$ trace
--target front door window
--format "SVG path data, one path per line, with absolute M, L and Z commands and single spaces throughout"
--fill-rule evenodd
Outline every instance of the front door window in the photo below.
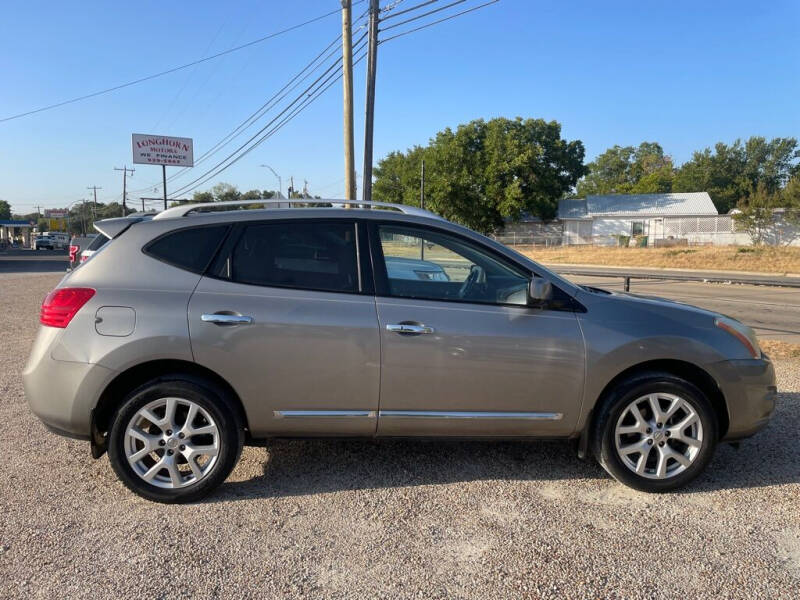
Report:
M 526 305 L 527 299 L 528 275 L 498 259 L 479 247 L 447 234 L 409 227 L 382 225 L 379 229 L 389 295 L 397 297 L 491 304 Z

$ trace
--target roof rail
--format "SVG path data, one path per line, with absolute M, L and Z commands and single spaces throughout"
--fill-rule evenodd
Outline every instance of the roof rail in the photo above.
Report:
M 158 213 L 153 219 L 163 219 L 185 217 L 198 212 L 212 212 L 216 209 L 223 207 L 239 206 L 243 208 L 252 205 L 262 205 L 266 208 L 303 208 L 311 206 L 317 208 L 344 208 L 348 206 L 352 208 L 365 208 L 376 207 L 382 209 L 393 209 L 405 214 L 431 218 L 442 219 L 439 215 L 418 207 L 384 202 L 331 199 L 278 199 L 262 200 L 249 200 L 227 201 L 202 203 L 187 203 L 167 209 Z M 291 205 L 273 207 L 269 205 Z

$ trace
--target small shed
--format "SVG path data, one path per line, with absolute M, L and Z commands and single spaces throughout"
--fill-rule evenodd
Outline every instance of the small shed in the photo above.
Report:
M 718 213 L 708 193 L 703 192 L 685 193 L 640 194 L 632 195 L 602 195 L 588 196 L 584 199 L 564 199 L 559 202 L 558 219 L 564 223 L 564 244 L 584 244 L 589 243 L 615 245 L 619 236 L 647 236 L 649 245 L 653 245 L 653 240 L 666 237 L 664 225 L 666 219 L 692 217 L 716 217 Z

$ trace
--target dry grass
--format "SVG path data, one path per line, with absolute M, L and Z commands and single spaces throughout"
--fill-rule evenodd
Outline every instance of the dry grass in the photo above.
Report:
M 764 352 L 772 358 L 775 359 L 781 359 L 800 358 L 800 344 L 796 344 L 775 340 L 768 340 L 760 339 L 759 344 Z
M 642 267 L 742 271 L 750 271 L 782 274 L 789 273 L 800 274 L 800 247 L 710 247 L 652 248 L 632 248 L 581 246 L 566 246 L 553 248 L 525 247 L 516 247 L 517 250 L 542 263 L 563 263 L 620 266 L 638 266 Z

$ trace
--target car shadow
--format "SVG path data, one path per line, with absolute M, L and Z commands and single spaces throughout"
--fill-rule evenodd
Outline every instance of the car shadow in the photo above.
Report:
M 274 440 L 267 443 L 267 457 L 261 466 L 261 474 L 248 480 L 228 482 L 203 502 L 226 502 L 246 499 L 290 497 L 341 491 L 444 484 L 484 480 L 543 481 L 581 479 L 611 479 L 593 460 L 581 461 L 576 456 L 574 444 L 563 441 L 475 441 L 412 439 L 351 440 L 347 439 L 311 439 L 307 440 Z M 744 441 L 738 449 L 728 444 L 720 444 L 710 467 L 698 479 L 679 493 L 704 493 L 725 489 L 751 488 L 800 482 L 800 446 L 792 441 L 800 427 L 800 393 L 782 393 L 774 417 L 767 429 Z
M 340 491 L 443 484 L 481 480 L 537 480 L 605 477 L 595 462 L 577 460 L 573 444 L 563 441 L 532 442 L 528 441 L 471 441 L 387 438 L 372 440 L 325 439 L 301 440 L 274 440 L 267 444 L 267 458 L 262 465 L 263 473 L 249 480 L 225 483 L 207 502 L 226 501 L 259 497 L 287 497 Z

